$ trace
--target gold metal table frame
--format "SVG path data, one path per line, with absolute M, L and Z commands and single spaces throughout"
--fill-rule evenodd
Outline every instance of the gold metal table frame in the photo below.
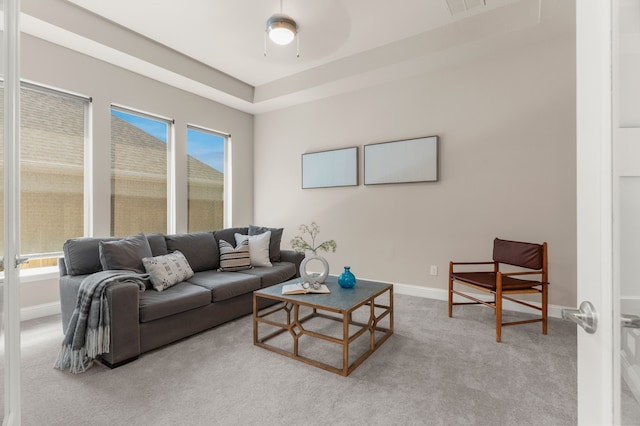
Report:
M 337 277 L 329 276 L 325 282 L 330 289 L 331 294 L 281 295 L 282 286 L 298 280 L 293 280 L 282 284 L 255 291 L 253 295 L 253 344 L 260 347 L 343 376 L 349 375 L 388 339 L 393 333 L 393 284 L 359 280 L 354 289 L 342 289 L 337 283 Z M 342 346 L 342 369 L 299 354 L 299 339 L 304 335 L 334 343 Z M 342 337 L 338 338 L 305 328 L 304 323 L 317 316 L 340 322 L 343 326 Z M 349 365 L 349 345 L 369 331 L 369 348 Z M 289 351 L 265 343 L 271 339 L 288 331 L 293 339 L 293 350 Z M 362 307 L 369 307 L 368 321 L 364 322 L 353 321 L 353 312 Z M 263 337 L 258 336 L 260 323 L 276 327 L 275 331 Z M 282 302 L 266 309 L 259 309 L 261 298 Z M 270 317 L 284 310 L 285 322 L 273 321 Z M 389 304 L 376 303 L 376 299 L 388 292 Z M 311 313 L 300 317 L 300 306 L 311 308 Z M 349 335 L 349 325 L 357 327 L 357 331 Z M 388 327 L 384 327 L 379 323 L 388 317 Z M 377 340 L 375 332 L 379 332 Z

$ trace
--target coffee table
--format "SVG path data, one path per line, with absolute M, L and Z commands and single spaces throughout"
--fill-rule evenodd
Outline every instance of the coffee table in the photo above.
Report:
M 263 348 L 346 377 L 361 364 L 393 334 L 393 284 L 358 279 L 357 284 L 354 288 L 346 289 L 339 287 L 336 276 L 329 276 L 325 282 L 331 294 L 319 294 L 282 295 L 282 286 L 299 281 L 297 279 L 255 291 L 253 295 L 253 336 L 254 344 Z M 334 343 L 342 347 L 342 368 L 300 354 L 299 339 L 306 336 Z M 311 323 L 313 319 L 320 317 L 343 323 L 340 337 L 332 336 L 320 330 L 313 330 Z M 368 332 L 369 336 L 368 348 L 349 364 L 349 347 L 357 339 Z M 292 336 L 292 350 L 266 343 L 286 331 Z M 259 324 L 265 324 L 276 330 L 261 338 L 259 331 Z M 259 309 L 263 302 L 258 299 L 269 299 L 281 302 L 269 308 Z M 354 312 L 360 318 L 367 318 L 360 321 L 354 320 Z M 311 313 L 305 314 L 300 312 L 302 308 Z

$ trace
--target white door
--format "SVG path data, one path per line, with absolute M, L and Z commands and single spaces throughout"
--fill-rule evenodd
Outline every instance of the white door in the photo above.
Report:
M 589 0 L 576 2 L 577 46 L 577 143 L 578 301 L 592 301 L 598 323 L 597 329 L 593 335 L 578 329 L 578 424 L 640 424 L 640 329 L 635 329 L 634 316 L 640 317 L 640 83 L 640 0 Z M 620 323 L 624 315 L 628 321 L 625 328 Z

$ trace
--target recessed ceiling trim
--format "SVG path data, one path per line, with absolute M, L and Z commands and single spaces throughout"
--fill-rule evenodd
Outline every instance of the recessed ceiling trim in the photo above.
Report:
M 246 101 L 253 101 L 253 86 L 160 43 L 67 1 L 59 0 L 50 0 L 53 6 L 45 8 L 41 7 L 40 0 L 23 0 L 21 16 L 29 16 L 37 20 L 37 24 L 26 30 L 21 22 L 24 31 L 44 31 L 43 36 L 35 35 L 46 40 L 48 36 L 57 37 L 55 42 L 63 46 L 72 45 L 77 41 L 65 39 L 79 37 L 84 45 L 90 40 L 101 46 L 109 48 L 148 63 L 213 87 Z M 59 30 L 65 31 L 64 36 L 60 36 Z
M 201 96 L 239 110 L 252 113 L 251 109 L 252 103 L 239 97 L 167 69 L 79 35 L 53 25 L 26 14 L 22 13 L 20 17 L 21 23 L 21 31 L 35 37 L 61 46 L 100 60 L 169 85 Z
M 36 0 L 26 0 L 27 8 L 23 8 L 22 30 L 31 35 L 73 50 L 250 114 L 263 113 L 368 87 L 472 60 L 481 52 L 485 54 L 513 45 L 515 39 L 521 43 L 530 43 L 574 32 L 575 28 L 563 23 L 575 9 L 545 4 L 545 14 L 554 18 L 538 26 L 539 0 L 522 0 L 478 14 L 472 13 L 445 26 L 324 64 L 255 87 L 229 76 L 230 82 L 217 80 L 227 75 L 217 70 L 110 21 L 87 12 L 88 22 L 78 25 L 78 7 L 57 9 L 56 13 L 37 11 Z M 93 32 L 86 34 L 85 27 L 99 24 L 99 36 L 94 37 Z M 146 45 L 154 51 L 138 54 Z M 67 5 L 71 3 L 60 0 L 51 0 Z M 233 82 L 241 86 L 234 89 Z M 74 12 L 68 16 L 65 11 Z M 209 79 L 207 73 L 215 76 Z

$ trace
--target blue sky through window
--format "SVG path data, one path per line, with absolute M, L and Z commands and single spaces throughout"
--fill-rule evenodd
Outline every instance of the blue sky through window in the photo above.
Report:
M 225 138 L 221 136 L 191 128 L 187 128 L 187 154 L 197 159 L 223 173 L 224 173 L 224 146 Z
M 224 144 L 225 138 L 211 133 L 189 128 L 187 131 L 187 154 L 217 170 L 224 173 Z M 167 124 L 164 122 L 112 109 L 112 114 L 124 120 L 165 143 L 167 142 Z
M 112 114 L 122 119 L 155 137 L 165 143 L 167 142 L 167 123 L 160 121 L 148 118 L 111 109 Z

